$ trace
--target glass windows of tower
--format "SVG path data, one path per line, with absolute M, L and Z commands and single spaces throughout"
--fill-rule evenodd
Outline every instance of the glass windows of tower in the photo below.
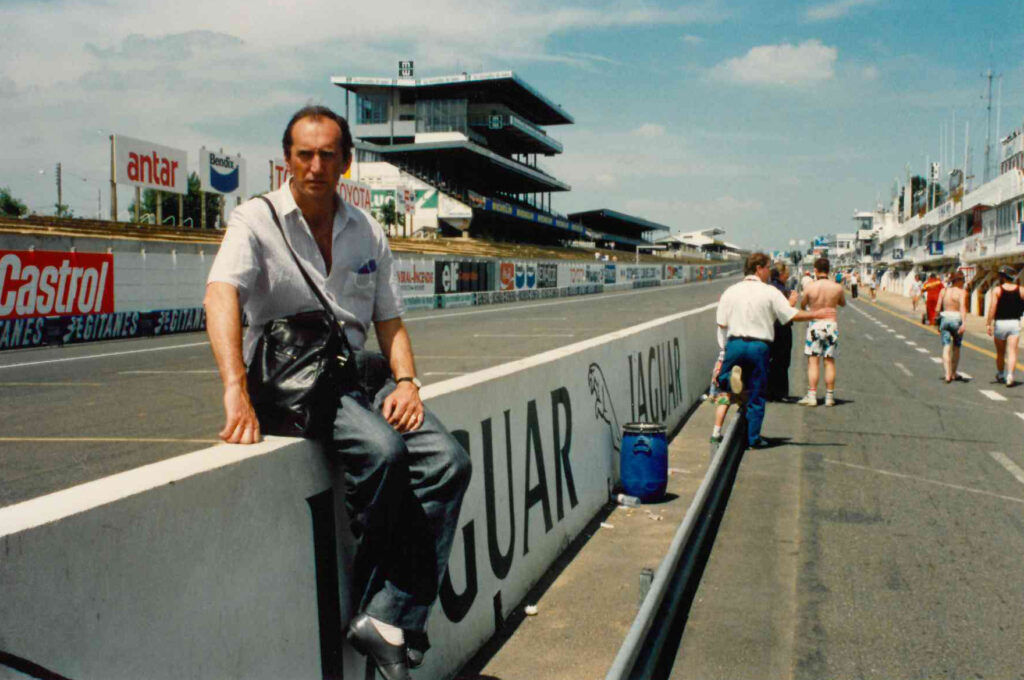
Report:
M 376 124 L 388 122 L 389 96 L 387 93 L 373 93 L 371 94 L 359 94 L 357 97 L 357 124 Z
M 425 100 L 418 100 L 416 104 L 416 132 L 449 132 L 454 131 L 467 134 L 467 124 L 468 104 L 466 99 L 429 99 Z

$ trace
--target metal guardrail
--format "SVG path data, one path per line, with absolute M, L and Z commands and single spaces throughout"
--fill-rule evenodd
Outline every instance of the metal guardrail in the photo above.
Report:
M 704 478 L 673 540 L 668 552 L 656 572 L 648 593 L 607 675 L 605 680 L 664 680 L 670 675 L 691 603 L 693 599 L 743 452 L 746 447 L 747 421 L 741 411 L 731 422 Z

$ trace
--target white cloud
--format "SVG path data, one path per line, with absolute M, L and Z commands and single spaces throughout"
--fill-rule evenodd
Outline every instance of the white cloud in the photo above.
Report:
M 681 26 L 718 19 L 713 1 L 701 0 L 666 9 L 655 8 L 645 0 L 571 0 L 555 3 L 544 0 L 481 0 L 473 5 L 453 0 L 382 0 L 360 3 L 331 0 L 253 3 L 248 0 L 180 0 L 175 3 L 138 2 L 134 0 L 65 0 L 5 4 L 0 32 L 5 57 L 0 64 L 0 120 L 18 122 L 8 127 L 5 157 L 9 168 L 31 167 L 32 173 L 11 170 L 3 179 L 39 206 L 49 201 L 49 184 L 34 176 L 36 164 L 50 165 L 59 160 L 84 175 L 103 175 L 106 134 L 112 131 L 186 149 L 193 155 L 203 143 L 241 152 L 256 165 L 277 153 L 278 130 L 292 110 L 310 101 L 339 107 L 345 95 L 328 83 L 331 75 L 397 76 L 397 59 L 415 59 L 419 77 L 462 71 L 521 69 L 531 64 L 558 63 L 590 71 L 616 63 L 600 51 L 562 51 L 562 34 L 630 27 Z M 250 181 L 258 191 L 260 172 L 250 171 Z
M 826 21 L 833 20 L 844 17 L 854 9 L 858 7 L 876 4 L 879 0 L 837 0 L 837 1 L 825 4 L 812 6 L 807 9 L 805 13 L 805 19 L 809 21 Z
M 636 199 L 626 202 L 626 211 L 633 214 L 643 215 L 647 218 L 664 223 L 680 231 L 689 231 L 709 224 L 718 225 L 726 225 L 754 217 L 766 208 L 760 200 L 746 198 L 738 198 L 730 194 L 723 194 L 716 197 L 696 200 L 681 200 L 669 201 L 658 199 Z M 736 239 L 739 234 L 734 234 L 725 238 Z
M 705 42 L 705 38 L 695 35 L 687 34 L 682 37 L 683 42 L 689 45 L 694 46 L 702 44 Z
M 713 78 L 744 84 L 797 86 L 813 84 L 829 80 L 834 76 L 838 49 L 823 44 L 818 40 L 808 40 L 798 45 L 784 44 L 758 46 L 750 49 L 745 56 L 731 59 L 717 65 L 710 71 Z
M 880 72 L 878 68 L 874 66 L 866 66 L 861 70 L 861 74 L 864 80 L 873 81 L 878 79 Z
M 666 134 L 666 130 L 664 126 L 656 123 L 644 123 L 631 132 L 632 135 L 644 138 L 655 138 L 664 136 Z

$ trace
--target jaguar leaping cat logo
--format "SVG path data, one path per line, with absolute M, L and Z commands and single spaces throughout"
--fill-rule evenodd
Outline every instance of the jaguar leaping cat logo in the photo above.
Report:
M 621 451 L 621 428 L 615 412 L 613 400 L 602 370 L 598 364 L 593 363 L 589 366 L 587 379 L 589 390 L 595 399 L 595 417 L 606 422 L 610 427 L 614 450 Z

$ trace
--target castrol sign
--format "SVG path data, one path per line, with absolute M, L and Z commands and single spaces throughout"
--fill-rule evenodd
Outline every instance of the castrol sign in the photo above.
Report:
M 0 319 L 108 313 L 114 312 L 114 263 L 112 254 L 36 251 L 16 251 L 0 250 Z
M 115 178 L 117 183 L 181 194 L 187 194 L 187 155 L 185 151 L 168 147 L 145 141 L 119 135 L 114 136 L 115 157 Z

